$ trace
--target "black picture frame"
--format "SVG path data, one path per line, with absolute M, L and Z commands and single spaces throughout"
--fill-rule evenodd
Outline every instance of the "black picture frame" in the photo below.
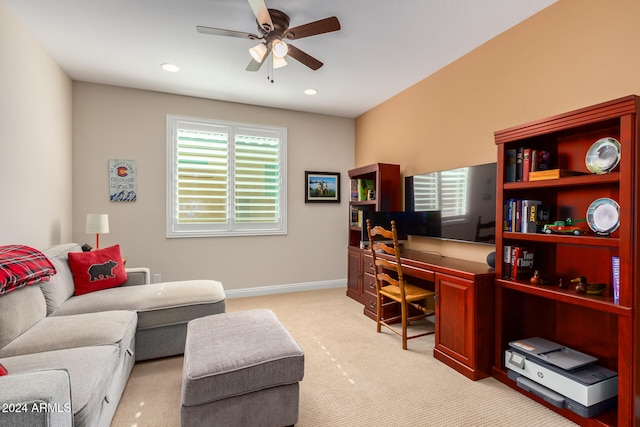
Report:
M 327 172 L 305 171 L 305 203 L 340 203 L 340 172 Z

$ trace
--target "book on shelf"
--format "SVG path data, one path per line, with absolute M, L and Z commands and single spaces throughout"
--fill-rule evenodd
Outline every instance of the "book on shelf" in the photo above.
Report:
M 526 233 L 538 233 L 538 214 L 539 208 L 542 204 L 542 201 L 538 200 L 522 200 L 522 219 L 521 232 Z
M 523 165 L 524 151 L 524 147 L 518 147 L 516 150 L 516 162 L 515 181 L 517 182 L 521 182 L 523 177 Z
M 535 171 L 546 170 L 550 169 L 550 158 L 551 156 L 549 151 L 543 150 L 532 150 L 532 156 L 531 171 Z
M 352 206 L 351 209 L 350 225 L 354 227 L 360 226 L 359 225 L 359 221 L 360 211 L 361 210 L 356 207 Z
M 619 256 L 612 256 L 612 283 L 614 302 L 619 302 L 620 282 L 620 260 Z
M 357 201 L 359 200 L 358 181 L 357 179 L 351 179 L 350 182 L 350 197 L 351 201 Z
M 508 199 L 503 206 L 503 231 L 530 233 L 537 233 L 541 232 L 544 225 L 549 222 L 551 209 L 549 205 L 544 205 L 541 200 L 519 199 Z
M 516 149 L 506 149 L 506 169 L 505 182 L 516 182 Z
M 515 280 L 529 280 L 533 275 L 535 271 L 534 267 L 535 257 L 535 248 L 529 246 L 509 245 L 505 245 L 503 252 L 503 278 Z
M 580 175 L 585 175 L 586 173 L 582 172 L 563 169 L 550 169 L 546 170 L 542 170 L 534 171 L 529 173 L 529 181 L 538 181 L 543 180 L 558 179 L 564 177 Z
M 525 182 L 530 180 L 531 172 L 545 171 L 550 169 L 550 152 L 545 150 L 538 150 L 525 147 L 520 147 L 516 149 L 508 149 L 504 152 L 506 157 L 505 162 L 506 167 L 505 172 L 505 182 Z
M 532 162 L 531 163 L 532 150 L 529 148 L 524 148 L 523 150 L 522 173 L 522 181 L 529 181 L 529 175 L 531 170 Z
M 502 271 L 502 277 L 507 279 L 511 277 L 511 245 L 504 244 L 503 248 Z
M 375 189 L 374 181 L 370 179 L 358 179 L 358 181 L 359 201 L 364 201 L 368 200 L 368 197 L 369 191 L 374 191 Z

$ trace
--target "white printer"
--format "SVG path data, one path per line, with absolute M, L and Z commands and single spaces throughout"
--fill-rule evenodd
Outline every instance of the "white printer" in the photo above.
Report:
M 509 342 L 510 349 L 505 351 L 505 364 L 509 378 L 515 381 L 518 386 L 540 397 L 559 408 L 567 408 L 583 417 L 592 417 L 617 405 L 618 373 L 596 364 L 597 358 L 538 337 Z

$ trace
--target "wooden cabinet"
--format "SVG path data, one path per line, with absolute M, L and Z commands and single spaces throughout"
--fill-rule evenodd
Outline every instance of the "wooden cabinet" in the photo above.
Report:
M 627 426 L 640 424 L 640 380 L 638 370 L 639 346 L 637 309 L 640 296 L 637 273 L 639 228 L 637 203 L 639 183 L 638 112 L 638 97 L 630 96 L 494 133 L 498 154 L 498 171 L 497 218 L 507 218 L 509 200 L 537 200 L 550 207 L 551 220 L 582 219 L 594 214 L 594 201 L 602 198 L 615 201 L 620 206 L 619 227 L 606 235 L 598 235 L 585 226 L 581 235 L 563 234 L 526 233 L 504 230 L 497 234 L 495 345 L 493 375 L 498 379 L 581 425 Z M 618 373 L 618 402 L 617 409 L 586 419 L 566 409 L 558 409 L 516 386 L 507 376 L 503 354 L 509 347 L 509 342 L 530 337 L 541 337 L 597 357 L 599 364 Z M 523 147 L 548 153 L 552 168 L 570 171 L 575 175 L 539 181 L 508 182 L 508 151 Z M 518 279 L 509 278 L 507 265 L 499 262 L 508 246 L 529 247 L 535 250 L 535 267 L 546 280 L 546 284 L 533 283 L 526 277 Z M 593 143 L 603 138 L 615 138 L 620 144 L 620 163 L 608 173 L 599 174 L 591 173 L 585 164 L 585 158 Z M 606 283 L 608 288 L 604 295 L 588 295 L 578 292 L 570 279 L 585 275 L 588 282 Z M 620 283 L 619 300 L 612 293 L 612 257 L 620 257 Z
M 347 295 L 355 300 L 367 305 L 368 310 L 365 306 L 365 313 L 371 317 L 371 312 L 375 313 L 375 307 L 371 308 L 370 296 L 365 294 L 364 279 L 364 261 L 365 251 L 360 249 L 363 238 L 362 227 L 362 215 L 358 215 L 358 211 L 402 211 L 400 172 L 400 166 L 395 164 L 377 163 L 353 169 L 348 172 L 350 181 L 369 180 L 373 185 L 374 197 L 367 200 L 361 200 L 357 197 L 350 197 L 349 206 L 350 211 L 349 234 L 348 268 Z
M 475 362 L 473 349 L 476 345 L 474 333 L 475 297 L 475 282 L 444 274 L 437 274 L 436 279 L 436 291 L 438 299 L 436 306 L 437 315 L 436 328 L 436 350 L 462 364 L 468 366 L 473 366 Z
M 468 271 L 463 275 L 457 269 L 457 275 L 438 273 L 435 277 L 435 286 L 437 298 L 436 311 L 436 336 L 434 352 L 434 357 L 462 373 L 471 379 L 476 380 L 490 376 L 493 362 L 493 354 L 494 274 L 482 272 L 488 268 L 481 264 L 477 266 L 478 273 L 473 274 Z
M 357 301 L 362 303 L 364 298 L 363 291 L 363 261 L 364 251 L 355 247 L 348 247 L 348 270 L 347 291 L 347 295 Z

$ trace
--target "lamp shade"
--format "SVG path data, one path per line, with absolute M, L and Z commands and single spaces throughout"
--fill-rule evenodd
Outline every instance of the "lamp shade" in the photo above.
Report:
M 274 56 L 273 59 L 273 68 L 276 69 L 281 68 L 287 65 L 287 63 L 285 59 L 280 57 Z
M 273 51 L 273 55 L 278 58 L 283 58 L 287 55 L 288 51 L 288 45 L 284 42 L 281 40 L 277 39 L 273 41 L 272 47 Z
M 108 214 L 87 214 L 86 221 L 86 233 L 93 234 L 102 234 L 109 233 L 109 227 Z
M 267 52 L 267 48 L 265 44 L 261 43 L 259 43 L 259 44 L 249 49 L 250 54 L 254 60 L 260 63 L 264 60 L 265 57 Z

